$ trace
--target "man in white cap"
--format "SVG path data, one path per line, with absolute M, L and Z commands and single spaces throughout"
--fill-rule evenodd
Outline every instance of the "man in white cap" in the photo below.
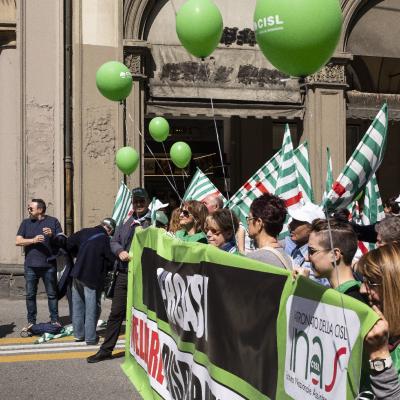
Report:
M 311 224 L 316 219 L 324 219 L 325 216 L 321 208 L 318 205 L 308 202 L 303 205 L 299 205 L 298 207 L 291 207 L 287 210 L 291 219 L 289 226 L 290 236 L 286 238 L 284 247 L 286 254 L 292 257 L 295 265 L 310 269 L 310 278 L 323 285 L 329 287 L 330 285 L 327 279 L 316 279 L 312 270 L 310 262 L 306 261 L 308 256 L 308 241 L 311 230 Z

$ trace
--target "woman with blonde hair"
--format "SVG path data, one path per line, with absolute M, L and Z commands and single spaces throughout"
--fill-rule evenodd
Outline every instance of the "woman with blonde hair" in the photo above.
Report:
M 208 214 L 208 211 L 205 205 L 198 201 L 192 200 L 184 202 L 180 208 L 179 220 L 180 228 L 176 233 L 176 237 L 181 239 L 185 241 L 194 242 L 207 243 L 207 238 L 204 232 L 206 218 Z
M 174 234 L 180 229 L 179 219 L 180 213 L 180 207 L 176 208 L 172 211 L 168 227 L 168 232 L 170 232 Z
M 399 305 L 400 299 L 400 246 L 396 244 L 390 244 L 378 248 L 362 256 L 357 265 L 357 272 L 363 276 L 363 283 L 359 291 L 368 297 L 368 301 L 375 312 L 379 315 L 380 319 L 365 337 L 366 350 L 369 356 L 371 386 L 377 399 L 400 399 L 400 386 L 398 378 L 400 374 L 400 309 Z

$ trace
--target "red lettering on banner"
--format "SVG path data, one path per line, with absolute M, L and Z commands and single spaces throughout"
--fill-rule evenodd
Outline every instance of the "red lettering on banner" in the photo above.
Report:
M 148 366 L 148 371 L 151 375 L 154 379 L 157 372 L 158 363 L 159 347 L 159 340 L 158 335 L 157 333 L 152 331 L 150 347 L 149 359 Z
M 152 331 L 145 321 L 135 316 L 132 317 L 132 322 L 131 345 L 138 357 L 144 361 L 147 366 L 148 373 L 162 385 L 164 380 L 163 369 L 163 363 L 161 355 L 159 354 L 160 350 L 160 345 L 158 332 Z
M 144 322 L 141 318 L 140 320 L 140 337 L 139 344 L 140 342 L 139 354 L 140 358 L 145 361 L 144 341 Z
M 138 353 L 138 318 L 134 316 L 133 319 L 132 330 L 133 328 L 133 336 L 131 342 L 132 342 L 135 344 L 131 347 L 133 347 L 137 355 Z
M 341 356 L 346 354 L 347 350 L 345 347 L 341 347 L 343 348 L 338 349 L 335 355 L 334 362 L 334 368 L 332 380 L 330 384 L 329 385 L 325 385 L 325 390 L 327 393 L 331 392 L 335 384 L 336 380 L 337 372 L 337 368 L 339 359 Z
M 149 332 L 150 330 L 148 326 L 146 324 L 145 327 L 145 343 L 144 356 L 144 360 L 148 365 L 148 356 L 149 338 Z
M 163 370 L 163 363 L 162 358 L 160 355 L 159 359 L 157 375 L 156 380 L 161 384 L 162 384 L 164 379 Z

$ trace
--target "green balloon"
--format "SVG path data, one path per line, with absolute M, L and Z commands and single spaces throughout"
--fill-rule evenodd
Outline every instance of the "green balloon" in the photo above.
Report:
M 131 73 L 125 65 L 116 61 L 109 61 L 104 64 L 97 70 L 96 77 L 96 85 L 101 94 L 108 99 L 114 101 L 120 101 L 125 99 L 130 93 L 133 85 Z
M 178 142 L 174 143 L 170 150 L 170 156 L 173 163 L 179 168 L 184 168 L 188 165 L 190 161 L 192 156 L 192 152 L 190 147 L 187 143 L 183 142 Z
M 257 43 L 265 56 L 278 70 L 292 76 L 303 77 L 317 72 L 333 55 L 341 34 L 342 16 L 339 0 L 257 0 L 254 16 L 254 26 Z
M 215 49 L 220 41 L 223 30 L 223 22 L 221 14 L 217 6 L 210 0 L 188 0 L 179 10 L 176 16 L 176 32 L 181 43 L 189 53 L 199 58 L 204 58 L 210 55 Z
M 124 174 L 129 175 L 133 173 L 136 169 L 139 163 L 139 156 L 136 150 L 131 147 L 127 146 L 128 147 L 123 147 L 118 150 L 116 154 L 116 163 L 118 167 Z
M 150 121 L 149 128 L 149 132 L 153 139 L 158 142 L 162 142 L 166 140 L 169 134 L 170 127 L 168 122 L 165 118 L 161 117 L 155 117 Z

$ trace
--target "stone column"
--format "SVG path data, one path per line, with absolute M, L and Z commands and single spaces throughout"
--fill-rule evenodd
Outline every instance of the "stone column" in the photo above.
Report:
M 132 93 L 126 100 L 125 130 L 124 135 L 126 145 L 135 148 L 138 152 L 140 156 L 140 163 L 137 169 L 127 180 L 127 184 L 129 188 L 140 186 L 144 186 L 144 143 L 143 136 L 145 132 L 144 118 L 145 116 L 145 105 L 146 91 L 149 67 L 150 59 L 150 45 L 147 41 L 126 39 L 124 42 L 124 62 L 130 70 L 133 78 L 133 86 Z
M 335 179 L 345 164 L 346 160 L 346 105 L 345 92 L 346 88 L 345 63 L 348 60 L 330 63 L 317 73 L 306 78 L 305 83 L 305 100 L 304 133 L 303 139 L 307 140 L 309 145 L 310 163 L 314 195 L 316 203 L 320 202 L 325 189 L 326 175 L 326 148 L 330 147 L 333 167 L 333 175 Z

